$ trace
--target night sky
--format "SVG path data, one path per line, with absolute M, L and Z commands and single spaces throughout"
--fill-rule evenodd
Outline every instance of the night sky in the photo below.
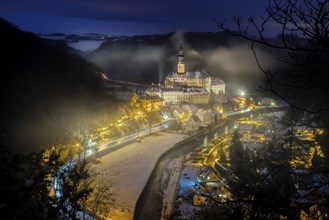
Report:
M 265 14 L 266 8 L 268 1 L 264 0 L 245 0 L 241 1 L 235 0 L 210 0 L 196 1 L 184 0 L 176 1 L 172 0 L 134 1 L 92 1 L 70 0 L 42 0 L 37 1 L 31 0 L 27 1 L 5 0 L 0 0 L 0 13 L 3 18 L 15 24 L 23 30 L 44 34 L 58 32 L 67 34 L 98 33 L 117 35 L 133 35 L 166 33 L 174 31 L 209 31 L 214 32 L 218 31 L 217 26 L 213 20 L 231 19 L 234 16 L 242 16 L 246 18 L 251 15 L 258 19 Z

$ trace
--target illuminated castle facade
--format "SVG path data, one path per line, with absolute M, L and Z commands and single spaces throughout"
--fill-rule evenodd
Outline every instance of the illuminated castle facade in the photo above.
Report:
M 218 77 L 214 77 L 209 75 L 205 70 L 197 71 L 186 71 L 185 64 L 183 47 L 180 44 L 179 53 L 177 67 L 177 72 L 174 72 L 166 77 L 164 88 L 161 84 L 152 86 L 145 92 L 150 95 L 154 95 L 158 96 L 164 100 L 164 103 L 187 102 L 197 104 L 207 104 L 210 102 L 211 94 L 221 95 L 225 95 L 225 84 L 223 80 Z
M 184 56 L 182 44 L 181 44 L 179 49 L 179 53 L 177 67 L 177 74 L 178 74 L 182 75 L 185 74 L 185 65 Z

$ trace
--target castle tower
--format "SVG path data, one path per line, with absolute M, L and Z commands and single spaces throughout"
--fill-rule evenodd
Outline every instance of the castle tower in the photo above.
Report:
M 177 69 L 177 73 L 180 74 L 185 74 L 185 68 L 184 57 L 182 44 L 180 44 L 179 53 L 178 60 Z

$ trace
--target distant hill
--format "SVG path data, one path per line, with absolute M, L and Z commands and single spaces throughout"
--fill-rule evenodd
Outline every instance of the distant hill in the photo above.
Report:
M 96 73 L 100 68 L 77 55 L 69 53 L 65 50 L 65 45 L 60 46 L 40 38 L 33 33 L 23 32 L 3 19 L 0 19 L 1 39 L 1 51 L 3 59 L 1 63 L 0 93 L 1 111 L 1 124 L 0 133 L 5 139 L 7 143 L 21 150 L 34 150 L 57 141 L 65 136 L 68 132 L 75 132 L 76 126 L 87 126 L 96 121 L 94 116 L 104 109 L 112 109 L 107 107 L 112 104 L 103 93 L 102 88 L 102 81 Z

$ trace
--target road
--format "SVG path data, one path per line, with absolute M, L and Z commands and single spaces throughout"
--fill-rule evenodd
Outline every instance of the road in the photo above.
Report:
M 206 161 L 206 162 L 210 167 L 214 168 L 214 166 L 215 162 L 218 157 L 218 153 L 220 148 L 223 148 L 221 147 L 227 148 L 231 139 L 231 135 L 225 135 L 221 137 L 219 142 L 215 144 L 215 145 L 211 151 L 210 150 L 210 154 Z
M 109 141 L 106 143 L 101 144 L 98 148 L 98 152 L 105 151 L 110 153 L 112 148 L 114 150 L 118 149 L 116 147 L 120 145 L 121 146 L 126 143 L 133 141 L 137 139 L 145 136 L 149 134 L 149 129 L 145 129 L 137 133 L 132 134 L 119 138 L 118 139 Z M 282 110 L 286 108 L 287 107 L 258 107 L 257 109 L 253 110 L 247 109 L 242 111 L 228 112 L 225 113 L 225 116 L 229 118 L 239 117 L 251 114 L 251 113 L 266 112 L 272 112 Z M 166 121 L 153 125 L 151 132 L 153 133 L 159 131 L 163 129 L 167 126 L 170 121 L 166 119 Z M 85 157 L 91 156 L 96 153 L 95 152 L 90 150 L 85 153 Z
M 97 152 L 99 153 L 103 151 L 110 152 L 112 151 L 110 150 L 116 150 L 118 146 L 124 146 L 124 144 L 131 142 L 137 139 L 137 138 L 141 138 L 146 136 L 150 134 L 149 129 L 148 127 L 147 129 L 119 138 L 115 140 L 112 140 L 102 144 L 98 147 L 97 148 Z M 165 128 L 166 128 L 169 122 L 169 120 L 162 122 L 152 126 L 151 133 L 154 133 L 160 131 Z M 85 157 L 88 157 L 93 155 L 94 153 L 95 155 L 95 151 L 90 150 L 85 153 Z
M 261 106 L 252 110 L 248 109 L 247 109 L 240 111 L 225 112 L 224 115 L 228 118 L 238 118 L 243 117 L 250 116 L 250 114 L 255 114 L 259 113 L 262 114 L 274 112 L 284 111 L 288 110 L 288 107 L 284 106 L 262 107 Z

